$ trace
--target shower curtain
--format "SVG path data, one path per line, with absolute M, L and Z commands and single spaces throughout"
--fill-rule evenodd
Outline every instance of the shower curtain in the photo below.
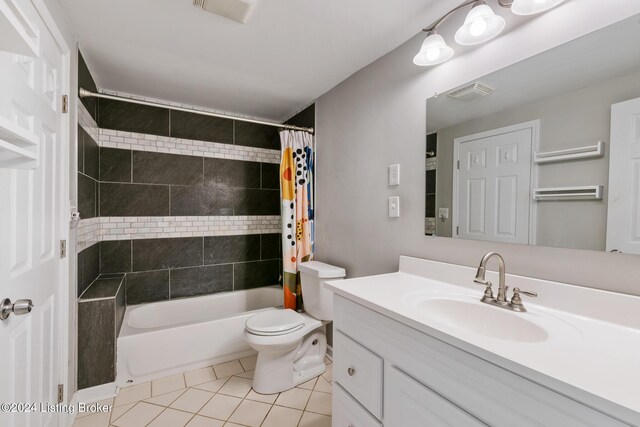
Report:
M 281 146 L 280 181 L 281 186 L 283 271 L 284 307 L 295 310 L 302 311 L 303 305 L 298 266 L 301 262 L 310 261 L 313 255 L 313 136 L 308 132 L 285 130 L 280 132 Z

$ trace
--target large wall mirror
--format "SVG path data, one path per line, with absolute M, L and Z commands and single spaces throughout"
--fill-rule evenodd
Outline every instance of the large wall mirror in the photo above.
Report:
M 426 169 L 426 203 L 425 234 L 445 237 L 640 254 L 640 14 L 433 97 L 427 100 Z

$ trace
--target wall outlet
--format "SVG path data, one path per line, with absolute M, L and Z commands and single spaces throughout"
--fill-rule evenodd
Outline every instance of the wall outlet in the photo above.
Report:
M 449 209 L 447 208 L 439 208 L 438 213 L 438 218 L 442 221 L 444 222 L 445 221 L 449 218 Z
M 388 216 L 392 218 L 395 218 L 400 216 L 399 196 L 393 196 L 388 198 Z
M 389 165 L 388 171 L 389 175 L 388 176 L 388 185 L 393 186 L 399 185 L 400 183 L 400 166 L 399 164 Z

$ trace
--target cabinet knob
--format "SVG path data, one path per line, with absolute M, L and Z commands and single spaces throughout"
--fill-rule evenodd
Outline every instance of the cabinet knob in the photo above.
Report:
M 351 367 L 349 367 L 347 371 L 349 376 L 353 376 L 355 373 L 355 369 Z

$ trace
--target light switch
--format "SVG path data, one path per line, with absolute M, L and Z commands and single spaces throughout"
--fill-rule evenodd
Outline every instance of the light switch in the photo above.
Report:
M 388 180 L 388 185 L 393 186 L 399 185 L 400 183 L 400 165 L 398 164 L 393 164 L 395 165 L 390 165 L 388 169 L 389 173 Z
M 449 217 L 449 209 L 447 208 L 439 208 L 438 215 L 439 219 L 443 221 L 444 223 Z
M 392 218 L 395 218 L 400 216 L 399 196 L 393 196 L 388 198 L 388 216 Z

